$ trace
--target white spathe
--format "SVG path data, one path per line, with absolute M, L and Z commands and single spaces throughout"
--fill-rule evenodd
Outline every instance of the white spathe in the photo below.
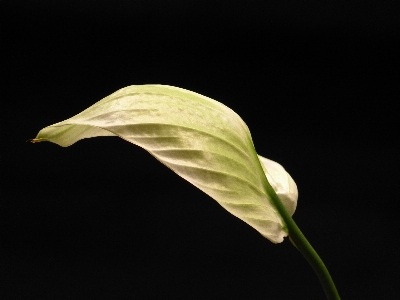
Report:
M 65 147 L 71 145 L 81 139 L 99 136 L 118 136 L 145 149 L 163 164 L 213 198 L 228 211 L 257 230 L 265 237 L 274 243 L 280 243 L 288 233 L 285 225 L 266 190 L 267 179 L 290 215 L 294 213 L 297 201 L 297 187 L 290 175 L 277 163 L 257 155 L 247 126 L 235 112 L 221 103 L 197 93 L 180 88 L 162 85 L 139 85 L 125 87 L 106 97 L 73 117 L 42 129 L 32 142 L 49 141 Z

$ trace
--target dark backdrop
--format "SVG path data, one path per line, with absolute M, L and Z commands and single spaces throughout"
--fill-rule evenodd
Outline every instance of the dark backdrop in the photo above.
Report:
M 344 299 L 393 299 L 398 287 L 393 275 L 399 266 L 397 246 L 398 174 L 398 111 L 394 102 L 399 99 L 399 12 L 389 1 L 276 1 L 1 1 L 1 129 L 0 270 L 2 299 L 323 299 L 324 295 L 313 271 L 288 240 L 275 246 L 243 222 L 226 212 L 213 200 L 163 166 L 142 149 L 117 138 L 99 138 L 82 141 L 66 149 L 49 143 L 32 144 L 24 141 L 34 137 L 41 128 L 72 116 L 120 88 L 133 84 L 160 83 L 186 88 L 218 100 L 235 110 L 249 126 L 258 153 L 282 164 L 297 182 L 300 196 L 294 219 L 326 263 Z

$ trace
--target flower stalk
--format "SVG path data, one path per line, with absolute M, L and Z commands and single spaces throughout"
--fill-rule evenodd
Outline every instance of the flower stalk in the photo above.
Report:
M 326 296 L 328 300 L 340 300 L 340 297 L 333 280 L 327 268 L 321 258 L 308 241 L 295 222 L 291 216 L 287 212 L 285 208 L 274 190 L 267 181 L 266 188 L 276 208 L 280 214 L 282 218 L 286 224 L 289 234 L 289 239 L 292 243 L 300 252 L 309 263 L 313 269 L 317 276 L 322 286 Z

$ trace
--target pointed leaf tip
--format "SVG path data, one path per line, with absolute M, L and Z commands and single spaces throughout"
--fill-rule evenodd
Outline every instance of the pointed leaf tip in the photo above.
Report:
M 288 211 L 293 214 L 296 206 L 297 196 L 297 189 L 289 174 L 278 164 L 257 155 L 247 126 L 235 112 L 221 103 L 197 93 L 180 88 L 162 85 L 138 85 L 123 88 L 108 96 L 73 117 L 42 129 L 32 143 L 46 140 L 65 147 L 85 138 L 100 136 L 118 136 L 145 149 L 163 164 L 213 198 L 228 211 L 257 230 L 264 236 L 275 243 L 280 243 L 287 234 L 287 230 L 281 217 L 272 203 L 271 198 L 265 187 L 267 176 Z
M 29 141 L 32 143 L 37 143 L 43 141 L 40 139 L 34 138 L 35 139 L 26 140 Z

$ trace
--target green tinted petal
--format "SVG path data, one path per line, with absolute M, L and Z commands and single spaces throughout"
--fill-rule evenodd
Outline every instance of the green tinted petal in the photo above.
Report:
M 145 149 L 162 163 L 213 198 L 228 211 L 257 230 L 264 236 L 275 243 L 280 243 L 287 234 L 287 229 L 265 190 L 266 175 L 289 213 L 293 215 L 297 199 L 297 189 L 295 183 L 281 166 L 258 156 L 254 148 L 250 133 L 245 123 L 236 113 L 224 105 L 212 99 L 190 91 L 176 87 L 160 85 L 140 85 L 123 88 L 98 102 L 74 117 L 47 127 L 41 130 L 32 142 L 49 141 L 65 147 L 85 138 L 100 136 L 118 136 Z

